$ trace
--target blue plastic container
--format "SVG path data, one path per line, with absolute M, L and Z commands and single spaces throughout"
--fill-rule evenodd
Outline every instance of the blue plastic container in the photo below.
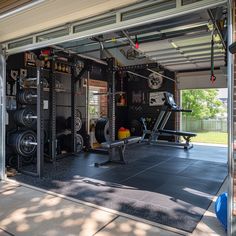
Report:
M 227 230 L 227 193 L 225 192 L 221 194 L 220 194 L 217 199 L 215 205 L 215 211 L 217 218 L 221 223 L 225 230 L 226 232 Z

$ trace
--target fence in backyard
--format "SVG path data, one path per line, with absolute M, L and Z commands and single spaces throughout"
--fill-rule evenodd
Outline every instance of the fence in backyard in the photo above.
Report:
M 227 119 L 209 119 L 197 120 L 190 117 L 184 117 L 183 115 L 182 120 L 182 129 L 183 131 L 196 132 L 212 131 L 223 132 L 227 132 Z

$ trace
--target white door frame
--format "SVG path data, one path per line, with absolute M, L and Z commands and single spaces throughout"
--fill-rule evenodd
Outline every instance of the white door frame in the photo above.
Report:
M 6 161 L 5 152 L 6 146 L 5 139 L 6 131 L 5 133 L 6 123 L 6 88 L 5 90 L 6 82 L 6 62 L 5 57 L 3 53 L 3 51 L 0 47 L 0 180 L 5 180 L 6 176 L 5 167 L 5 159 Z

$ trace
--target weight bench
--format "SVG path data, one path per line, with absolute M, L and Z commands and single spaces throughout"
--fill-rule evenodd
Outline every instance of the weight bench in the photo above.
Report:
M 120 140 L 110 141 L 102 143 L 101 142 L 101 146 L 109 151 L 109 158 L 107 161 L 100 163 L 94 163 L 95 167 L 100 167 L 98 166 L 106 165 L 110 163 L 122 164 L 126 164 L 125 157 L 125 152 L 126 146 L 132 144 L 137 143 L 141 141 L 141 137 L 133 136 L 131 136 L 131 137 Z M 119 154 L 119 160 L 114 160 L 113 157 L 113 150 L 118 150 Z
M 192 143 L 191 145 L 190 142 L 192 137 L 196 137 L 198 135 L 195 133 L 182 131 L 168 130 L 158 130 L 158 133 L 161 134 L 168 134 L 176 136 L 182 136 L 184 138 L 185 142 L 183 145 L 185 149 L 189 149 L 193 147 Z

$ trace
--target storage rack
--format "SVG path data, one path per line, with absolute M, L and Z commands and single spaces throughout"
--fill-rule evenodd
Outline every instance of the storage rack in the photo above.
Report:
M 44 153 L 44 121 L 43 100 L 43 80 L 42 75 L 41 62 L 40 61 L 36 61 L 36 81 L 37 87 L 36 85 L 37 93 L 37 103 L 36 107 L 37 113 L 37 141 L 36 162 L 36 171 L 23 170 L 22 165 L 22 158 L 18 153 L 17 158 L 17 162 L 18 170 L 26 174 L 39 177 L 40 179 L 43 175 Z M 21 88 L 20 81 L 21 78 L 18 78 L 17 82 L 16 80 L 17 86 L 17 92 Z M 17 108 L 19 108 L 19 104 L 17 104 Z
M 76 153 L 76 143 L 77 133 L 75 129 L 75 121 L 78 115 L 76 104 L 76 97 L 78 94 L 76 89 L 79 82 L 82 87 L 81 80 L 85 73 L 91 71 L 93 65 L 99 66 L 99 68 L 108 68 L 107 65 L 109 62 L 104 61 L 103 65 L 88 59 L 83 59 L 76 55 L 71 55 L 68 59 L 67 65 L 71 66 L 70 81 L 70 87 L 68 92 L 56 88 L 56 74 L 66 74 L 62 72 L 56 72 L 55 67 L 55 63 L 58 59 L 50 59 L 51 68 L 43 68 L 41 60 L 36 61 L 35 65 L 23 65 L 23 63 L 19 64 L 15 63 L 16 59 L 17 60 L 23 61 L 23 53 L 20 58 L 15 58 L 11 61 L 12 65 L 17 64 L 17 68 L 13 68 L 17 71 L 24 68 L 28 71 L 29 69 L 32 73 L 37 75 L 37 86 L 33 88 L 37 90 L 37 149 L 36 157 L 37 155 L 36 167 L 34 163 L 33 171 L 29 171 L 24 169 L 23 167 L 21 158 L 18 155 L 18 170 L 23 173 L 39 177 L 43 177 L 43 173 L 45 157 L 49 157 L 49 161 L 53 163 L 59 158 L 64 156 L 65 154 L 57 155 L 56 150 L 57 145 L 56 122 L 57 100 L 57 92 L 70 93 L 71 105 L 71 132 L 72 136 L 71 145 L 71 152 L 65 155 L 71 155 Z M 50 155 L 45 155 L 44 150 L 44 124 L 46 120 L 49 127 L 49 145 L 48 154 Z M 49 88 L 43 88 L 43 82 L 45 74 L 48 79 Z M 44 99 L 48 99 L 48 111 L 49 115 L 46 115 L 44 108 Z M 80 68 L 80 71 L 76 70 L 76 66 L 78 61 L 83 62 L 84 66 Z M 18 92 L 20 88 L 20 83 L 19 78 L 16 79 L 17 85 L 16 89 Z M 110 77 L 114 71 L 107 69 L 107 75 Z M 20 108 L 18 103 L 16 109 Z M 44 97 L 45 92 L 49 93 Z M 113 120 L 110 127 L 113 127 Z M 88 133 L 84 134 L 88 137 Z M 112 89 L 111 84 L 109 89 Z M 67 76 L 70 74 L 66 72 Z M 113 66 L 109 67 L 113 69 Z M 62 56 L 66 54 L 62 54 Z M 114 103 L 115 106 L 115 100 Z

